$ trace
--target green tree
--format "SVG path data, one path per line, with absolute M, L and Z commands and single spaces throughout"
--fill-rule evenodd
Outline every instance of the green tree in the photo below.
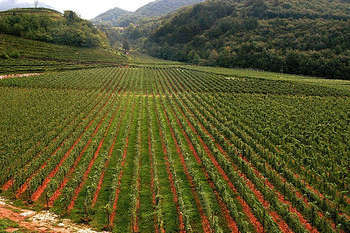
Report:
M 123 43 L 123 47 L 124 51 L 128 52 L 130 49 L 130 48 L 129 44 L 127 40 L 124 40 Z
M 216 64 L 219 57 L 219 56 L 218 52 L 214 49 L 212 50 L 211 50 L 208 60 L 209 65 L 214 65 Z

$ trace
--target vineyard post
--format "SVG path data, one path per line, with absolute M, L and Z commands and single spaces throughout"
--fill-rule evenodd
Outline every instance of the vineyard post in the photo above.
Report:
M 84 212 L 85 218 L 84 220 L 88 222 L 89 221 L 89 217 L 90 207 L 92 192 L 92 187 L 90 186 L 88 186 L 87 189 L 84 202 Z
M 28 204 L 32 204 L 33 202 L 31 199 L 31 195 L 29 191 L 26 192 L 27 199 L 26 197 Z
M 109 203 L 105 205 L 104 208 L 103 208 L 106 213 L 107 217 L 107 224 L 106 228 L 108 231 L 111 227 L 110 219 L 110 215 L 112 211 L 110 204 Z
M 14 186 L 16 185 L 12 185 L 11 188 L 13 194 L 15 195 L 16 193 L 15 194 L 16 191 Z M 15 177 L 13 182 L 14 184 L 15 182 Z
M 45 192 L 46 206 L 48 209 L 49 207 L 49 199 L 47 191 Z
M 319 211 L 319 209 L 317 205 L 317 202 L 313 203 L 310 204 L 312 204 L 313 214 L 313 223 L 315 223 L 317 219 L 317 214 Z
M 263 228 L 265 228 L 265 222 L 266 214 L 266 210 L 267 209 L 263 208 Z

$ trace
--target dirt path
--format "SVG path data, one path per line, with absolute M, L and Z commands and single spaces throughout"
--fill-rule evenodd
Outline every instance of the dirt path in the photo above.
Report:
M 57 216 L 47 211 L 36 212 L 31 210 L 23 209 L 14 206 L 8 201 L 0 197 L 0 219 L 8 219 L 18 224 L 20 228 L 25 229 L 31 232 L 52 233 L 70 233 L 74 232 L 81 233 L 99 233 L 92 230 L 87 227 L 88 226 L 74 224 L 70 220 L 66 219 L 61 219 Z M 19 229 L 10 228 L 4 231 L 12 232 Z
M 38 73 L 30 73 L 26 74 L 14 74 L 4 75 L 0 75 L 0 80 L 2 79 L 15 78 L 20 77 L 24 77 L 37 76 L 41 74 Z

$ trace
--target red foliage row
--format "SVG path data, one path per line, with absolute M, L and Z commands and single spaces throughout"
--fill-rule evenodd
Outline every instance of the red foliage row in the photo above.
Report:
M 124 171 L 124 167 L 126 162 L 127 152 L 129 144 L 129 136 L 131 128 L 130 126 L 128 129 L 128 130 L 125 143 L 122 157 L 122 161 L 120 166 L 121 168 L 120 172 L 118 176 L 117 187 L 115 191 L 113 204 L 112 207 L 112 212 L 110 216 L 109 217 L 109 222 L 110 226 L 108 227 L 112 228 L 114 224 L 114 219 L 116 214 L 117 206 L 119 198 L 120 190 L 121 183 Z M 135 103 L 134 102 L 133 107 L 131 113 L 132 114 L 134 113 L 135 105 Z
M 59 187 L 50 198 L 48 204 L 48 206 L 52 206 L 54 202 L 60 195 L 62 190 L 66 185 L 70 179 L 71 176 L 75 170 L 79 163 L 82 157 L 83 156 L 90 145 L 94 137 L 95 137 L 99 130 L 107 114 L 107 112 L 100 121 L 95 129 L 95 130 L 90 137 L 90 138 L 82 150 L 79 155 L 74 162 L 73 166 L 71 167 L 69 171 L 65 176 L 60 186 Z
M 125 165 L 127 153 L 127 151 L 129 143 L 129 136 L 126 137 L 126 142 L 123 153 L 121 166 L 121 170 L 118 176 L 117 188 L 116 188 L 115 192 L 115 196 L 112 208 L 112 212 L 109 218 L 110 227 L 113 227 L 113 224 L 116 213 L 118 201 L 119 199 L 120 190 L 121 182 L 123 175 L 123 169 Z
M 210 150 L 206 144 L 196 130 L 189 120 L 187 118 L 182 110 L 181 111 L 182 115 L 183 115 L 192 131 L 196 134 L 206 153 L 223 178 L 227 183 L 230 188 L 233 192 L 238 193 L 236 189 L 228 177 L 225 172 L 212 154 Z M 243 209 L 243 212 L 249 217 L 250 221 L 255 228 L 256 232 L 260 233 L 264 232 L 263 226 L 262 225 L 254 215 L 251 210 L 247 203 L 238 195 L 237 194 L 237 199 L 241 205 Z
M 126 104 L 123 110 L 123 113 L 119 121 L 117 128 L 116 133 L 111 146 L 109 150 L 108 157 L 108 159 L 106 160 L 104 168 L 100 176 L 97 188 L 94 195 L 92 202 L 92 207 L 94 207 L 97 201 L 100 191 L 102 187 L 103 182 L 105 173 L 109 165 L 111 156 L 112 156 L 117 139 L 118 135 L 121 125 L 122 121 L 124 118 L 126 112 L 126 108 L 127 106 Z
M 237 233 L 239 230 L 236 223 L 231 216 L 229 210 L 216 189 L 215 185 L 211 179 L 210 178 L 208 173 L 202 165 L 202 162 L 199 156 L 192 143 L 187 134 L 184 130 L 179 120 L 175 114 L 175 116 L 176 120 L 179 127 L 180 127 L 183 134 L 190 149 L 198 164 L 200 165 L 205 176 L 217 199 L 220 208 L 222 213 L 224 216 L 229 228 L 230 228 L 231 232 Z
M 74 195 L 68 207 L 68 211 L 70 211 L 74 206 L 76 200 L 82 188 L 85 183 L 92 168 L 99 154 L 106 137 L 113 121 L 114 121 L 119 105 L 114 112 L 112 116 L 106 129 L 102 139 L 101 139 L 97 149 L 92 159 L 89 164 L 87 169 L 84 174 L 81 182 L 74 192 Z
M 202 225 L 204 233 L 208 233 L 212 232 L 209 221 L 206 215 L 205 214 L 201 204 L 199 198 L 198 194 L 195 189 L 195 184 L 193 183 L 193 179 L 191 175 L 189 173 L 184 157 L 181 149 L 178 144 L 175 134 L 170 122 L 167 114 L 165 110 L 163 109 L 165 116 L 166 114 L 167 123 L 174 141 L 177 153 L 179 155 L 182 166 L 184 170 L 184 172 L 190 184 L 191 190 L 201 217 Z
M 156 113 L 158 125 L 159 125 L 159 135 L 162 146 L 163 153 L 168 177 L 170 184 L 171 191 L 173 194 L 173 199 L 176 206 L 178 216 L 179 220 L 179 231 L 182 233 L 186 232 L 184 222 L 183 215 L 180 209 L 177 193 L 173 177 L 173 175 L 170 168 L 170 164 L 169 162 L 167 149 L 165 144 L 163 134 L 160 125 L 161 125 L 160 122 L 158 114 Z

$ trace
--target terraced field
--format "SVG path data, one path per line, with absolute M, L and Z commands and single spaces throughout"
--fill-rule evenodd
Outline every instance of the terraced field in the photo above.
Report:
M 78 222 L 85 222 L 99 230 L 112 230 L 116 232 L 350 232 L 350 170 L 350 91 L 297 82 L 227 76 L 178 67 L 143 67 L 139 68 L 108 68 L 61 72 L 28 77 L 0 80 L 0 187 L 4 195 L 38 207 L 49 207 L 54 211 Z

